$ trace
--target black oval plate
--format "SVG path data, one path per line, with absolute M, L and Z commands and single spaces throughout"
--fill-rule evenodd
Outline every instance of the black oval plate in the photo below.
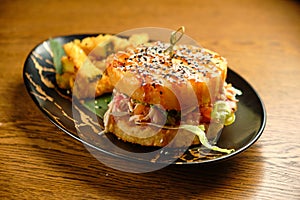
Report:
M 129 157 L 104 146 L 99 146 L 88 139 L 83 138 L 79 136 L 75 127 L 72 111 L 72 104 L 71 95 L 66 91 L 62 91 L 55 86 L 55 72 L 52 60 L 52 54 L 49 48 L 49 39 L 37 45 L 31 52 L 26 59 L 24 66 L 23 73 L 24 82 L 31 97 L 42 112 L 59 128 L 70 136 L 76 139 L 102 153 L 119 158 L 126 159 L 132 161 L 159 162 L 163 163 L 169 161 L 162 158 L 153 161 L 153 158 L 141 158 Z M 256 142 L 262 133 L 266 123 L 266 110 L 260 97 L 247 81 L 230 69 L 228 69 L 227 82 L 232 83 L 236 88 L 240 89 L 243 93 L 239 98 L 238 110 L 236 114 L 236 119 L 235 123 L 224 128 L 222 133 L 218 141 L 217 145 L 224 148 L 234 148 L 236 151 L 230 154 L 214 154 L 210 153 L 196 154 L 190 149 L 177 159 L 173 164 L 194 164 L 209 163 L 226 159 L 234 156 L 244 151 Z M 110 140 L 123 149 L 135 152 L 144 152 L 145 147 L 130 144 L 119 140 L 111 135 L 107 135 Z M 97 34 L 83 34 L 79 35 L 72 35 L 53 38 L 62 44 L 66 43 L 75 39 L 82 39 L 86 37 L 99 35 Z M 174 151 L 174 156 L 178 150 L 171 149 L 168 151 Z M 163 157 L 163 155 L 158 156 Z M 99 135 L 98 142 L 100 137 Z

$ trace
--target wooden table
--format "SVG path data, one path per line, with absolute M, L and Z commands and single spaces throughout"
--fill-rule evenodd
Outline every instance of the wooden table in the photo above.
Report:
M 125 1 L 121 0 L 111 1 L 20 1 L 3 0 L 0 9 L 0 83 L 0 199 L 177 199 L 300 199 L 300 136 L 299 132 L 300 122 L 300 6 L 299 1 L 293 0 L 282 1 L 278 0 L 213 1 L 145 0 Z M 22 72 L 24 61 L 31 49 L 40 42 L 53 36 L 83 33 L 116 33 L 133 28 L 150 26 L 175 29 L 182 25 L 186 26 L 186 33 L 204 46 L 214 50 L 226 57 L 231 68 L 245 78 L 258 92 L 264 101 L 267 111 L 267 125 L 261 138 L 250 148 L 241 154 L 227 161 L 211 165 L 169 166 L 160 170 L 142 174 L 127 173 L 109 168 L 93 157 L 80 142 L 76 141 L 55 127 L 39 110 L 28 95 L 23 83 Z

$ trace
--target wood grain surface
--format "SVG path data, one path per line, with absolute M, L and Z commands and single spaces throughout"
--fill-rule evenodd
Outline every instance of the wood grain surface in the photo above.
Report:
M 78 1 L 14 0 L 16 1 L 2 0 L 0 4 L 0 175 L 0 199 L 285 199 L 300 199 L 300 91 L 300 2 L 295 0 L 225 0 L 200 1 L 186 0 L 154 0 Z M 245 78 L 259 93 L 265 104 L 267 112 L 267 125 L 261 138 L 250 148 L 241 154 L 229 160 L 211 165 L 169 166 L 160 170 L 147 173 L 127 173 L 112 169 L 95 159 L 81 143 L 68 136 L 52 124 L 39 110 L 29 96 L 23 83 L 22 73 L 24 61 L 31 50 L 40 42 L 53 36 L 86 33 L 116 33 L 133 28 L 154 26 L 175 29 L 182 25 L 186 26 L 186 33 L 207 48 L 217 51 L 227 59 L 231 68 Z

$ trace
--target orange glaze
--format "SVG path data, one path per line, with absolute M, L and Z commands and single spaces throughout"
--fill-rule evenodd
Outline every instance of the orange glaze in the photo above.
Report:
M 142 45 L 124 52 L 120 52 L 111 56 L 107 70 L 108 75 L 112 84 L 120 92 L 124 93 L 134 99 L 143 102 L 150 104 L 161 104 L 165 109 L 169 110 L 173 109 L 178 110 L 194 106 L 189 99 L 197 97 L 197 106 L 203 107 L 209 104 L 218 98 L 223 91 L 223 86 L 225 81 L 227 69 L 227 61 L 216 53 L 203 48 L 193 46 L 181 45 L 175 45 L 173 50 L 174 52 L 173 57 L 170 57 L 169 53 L 164 51 L 171 44 L 159 42 Z

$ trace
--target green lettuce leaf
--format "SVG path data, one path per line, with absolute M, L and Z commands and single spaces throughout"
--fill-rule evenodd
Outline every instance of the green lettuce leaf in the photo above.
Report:
M 206 136 L 205 129 L 203 125 L 196 126 L 194 125 L 182 125 L 181 124 L 180 129 L 184 129 L 193 133 L 198 136 L 199 139 L 202 145 L 211 150 L 220 152 L 229 154 L 235 151 L 234 149 L 227 149 L 221 148 L 217 146 L 213 145 L 210 144 Z

